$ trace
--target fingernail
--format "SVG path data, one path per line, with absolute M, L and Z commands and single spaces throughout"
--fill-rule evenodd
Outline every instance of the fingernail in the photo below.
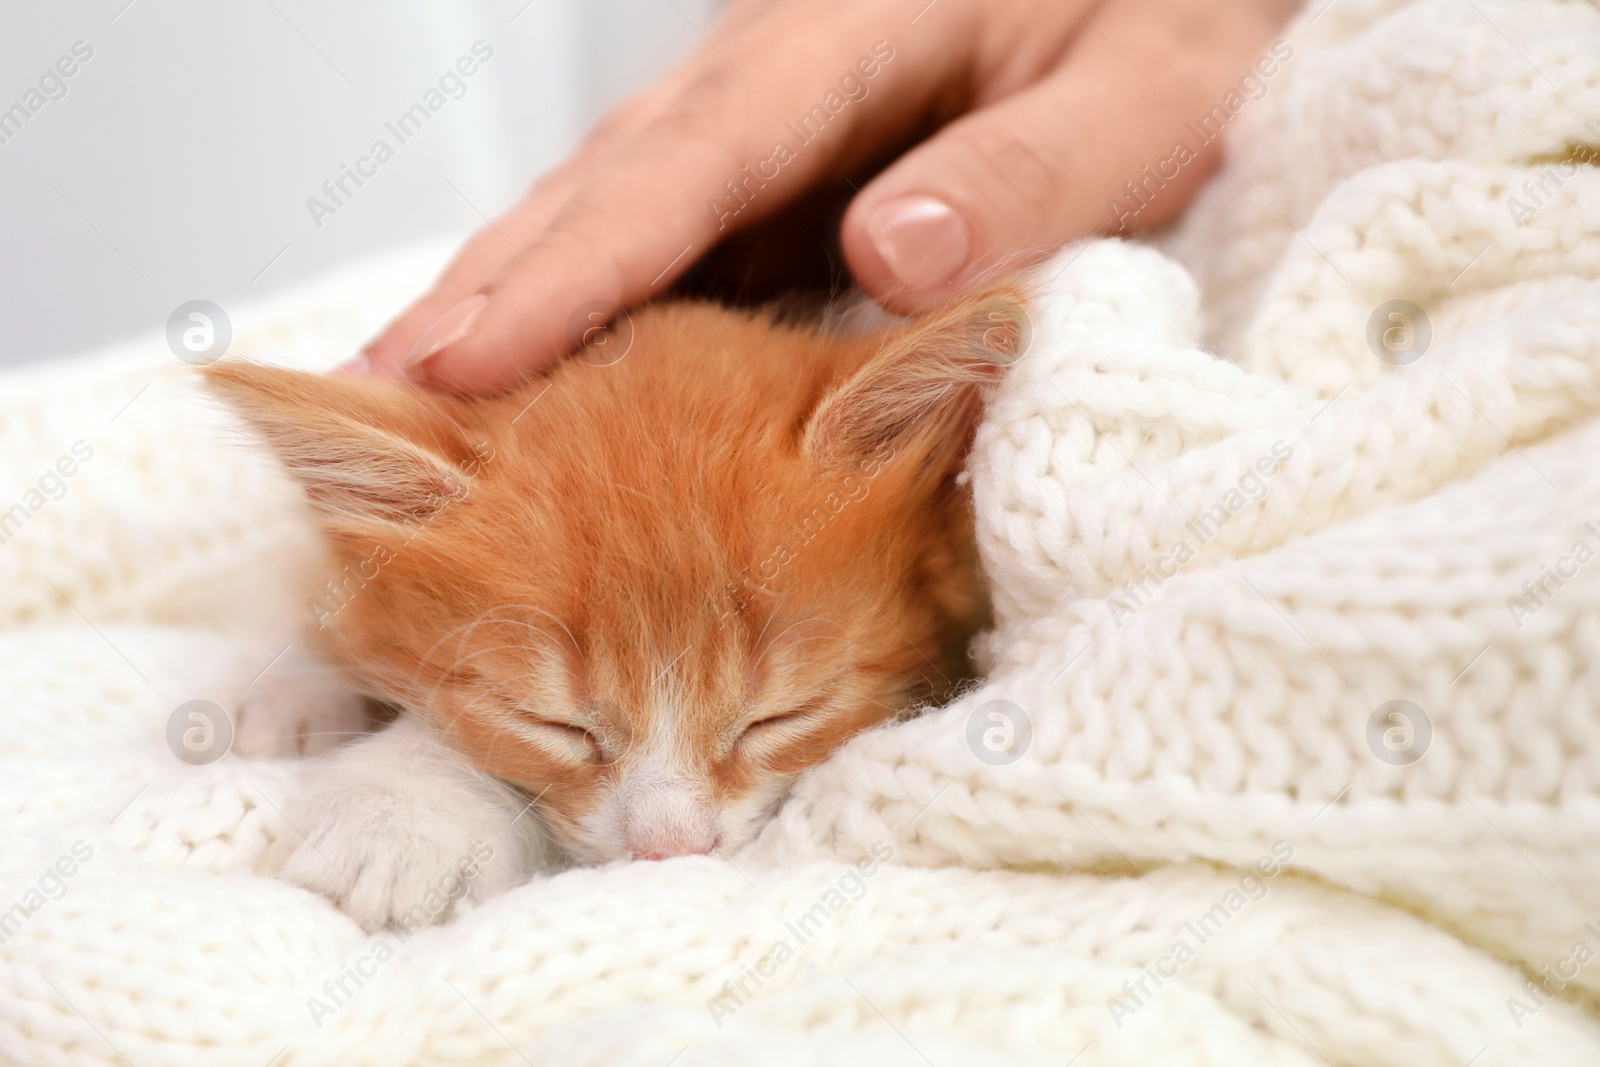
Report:
M 337 375 L 362 375 L 370 373 L 372 366 L 371 358 L 363 352 L 358 354 L 336 365 L 329 373 Z
M 970 245 L 969 229 L 964 219 L 948 203 L 930 196 L 910 195 L 891 200 L 869 215 L 867 226 L 870 239 L 889 268 L 902 283 L 915 288 L 933 288 L 953 284 L 968 260 Z
M 425 330 L 417 339 L 403 361 L 403 367 L 407 370 L 414 368 L 441 350 L 463 338 L 473 327 L 481 316 L 488 303 L 488 296 L 480 293 L 467 298 L 446 311 Z

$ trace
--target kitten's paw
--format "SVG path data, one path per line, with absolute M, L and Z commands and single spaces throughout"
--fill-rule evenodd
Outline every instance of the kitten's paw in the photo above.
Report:
M 316 755 L 372 731 L 374 725 L 366 699 L 355 691 L 336 669 L 294 645 L 252 684 L 237 687 L 224 703 L 233 725 L 233 751 L 244 756 L 287 757 Z
M 390 925 L 410 930 L 449 919 L 463 901 L 476 904 L 519 883 L 529 866 L 533 813 L 519 819 L 521 793 L 436 755 L 408 750 L 379 735 L 320 763 L 307 776 L 308 792 L 285 808 L 288 823 L 268 853 L 265 872 L 327 896 L 369 932 Z

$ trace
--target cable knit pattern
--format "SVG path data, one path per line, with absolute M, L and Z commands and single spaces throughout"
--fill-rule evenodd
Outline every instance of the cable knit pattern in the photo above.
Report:
M 383 1065 L 1058 1064 L 1509 1065 L 1600 1064 L 1600 562 L 1600 189 L 1595 167 L 1567 167 L 1535 205 L 1524 186 L 1600 135 L 1600 9 L 1581 0 L 1339 0 L 1307 12 L 1288 34 L 1295 55 L 1231 124 L 1229 161 L 1177 227 L 1153 245 L 1097 241 L 1066 249 L 1039 271 L 1030 349 L 997 390 L 970 464 L 981 548 L 997 607 L 997 628 L 980 643 L 988 680 L 949 706 L 859 737 L 802 779 L 772 825 L 739 855 L 575 870 L 534 880 L 433 929 L 368 936 L 321 898 L 251 872 L 277 837 L 302 764 L 231 757 L 199 768 L 174 760 L 163 738 L 173 708 L 259 672 L 290 639 L 321 556 L 300 494 L 191 385 L 157 338 L 7 379 L 0 414 L 2 510 L 79 440 L 94 453 L 0 548 L 0 670 L 9 698 L 0 765 L 0 1062 L 27 1064 Z M 444 250 L 428 248 L 236 315 L 234 349 L 259 359 L 321 368 L 348 351 L 426 279 Z M 1432 336 L 1420 359 L 1399 367 L 1374 356 L 1368 319 L 1392 299 L 1422 307 Z M 1032 731 L 1010 763 L 977 758 L 993 701 L 1009 701 Z M 310 1003 L 358 964 L 373 971 L 329 1012 Z M 1410 701 L 1410 744 L 1386 744 L 1384 706 Z

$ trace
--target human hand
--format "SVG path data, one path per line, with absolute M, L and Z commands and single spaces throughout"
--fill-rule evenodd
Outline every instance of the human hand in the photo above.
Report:
M 575 347 L 589 323 L 582 308 L 631 306 L 665 290 L 718 241 L 768 223 L 825 183 L 847 181 L 929 127 L 937 130 L 861 186 L 844 214 L 839 236 L 846 263 L 860 287 L 891 310 L 911 313 L 937 305 L 986 274 L 1027 265 L 1077 235 L 1159 225 L 1181 209 L 1216 163 L 1219 142 L 1195 135 L 1201 117 L 1249 78 L 1265 92 L 1259 60 L 1275 69 L 1285 50 L 1266 51 L 1273 35 L 1297 5 L 1290 0 L 1005 0 L 736 0 L 703 50 L 607 116 L 569 159 L 540 178 L 522 200 L 467 242 L 433 287 L 368 344 L 349 369 L 399 375 L 453 391 L 489 394 L 545 368 Z M 1178 141 L 1193 149 L 1174 162 Z

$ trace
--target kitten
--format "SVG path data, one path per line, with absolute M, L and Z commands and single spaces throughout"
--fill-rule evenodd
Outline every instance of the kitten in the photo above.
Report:
M 664 302 L 633 313 L 631 350 L 612 362 L 620 335 L 501 397 L 467 400 L 375 378 L 326 377 L 229 361 L 206 368 L 206 378 L 304 484 L 340 568 L 310 605 L 324 651 L 365 693 L 404 709 L 395 725 L 319 759 L 306 791 L 285 813 L 297 832 L 279 842 L 269 865 L 287 879 L 328 894 L 368 927 L 404 920 L 424 894 L 486 845 L 498 858 L 475 869 L 468 895 L 478 900 L 518 880 L 538 858 L 538 819 L 565 854 L 583 863 L 732 851 L 752 838 L 796 777 L 854 734 L 918 705 L 943 698 L 970 673 L 965 646 L 986 618 L 968 493 L 958 480 L 984 392 L 1026 343 L 1021 293 L 997 286 L 908 325 L 854 337 L 700 303 Z

